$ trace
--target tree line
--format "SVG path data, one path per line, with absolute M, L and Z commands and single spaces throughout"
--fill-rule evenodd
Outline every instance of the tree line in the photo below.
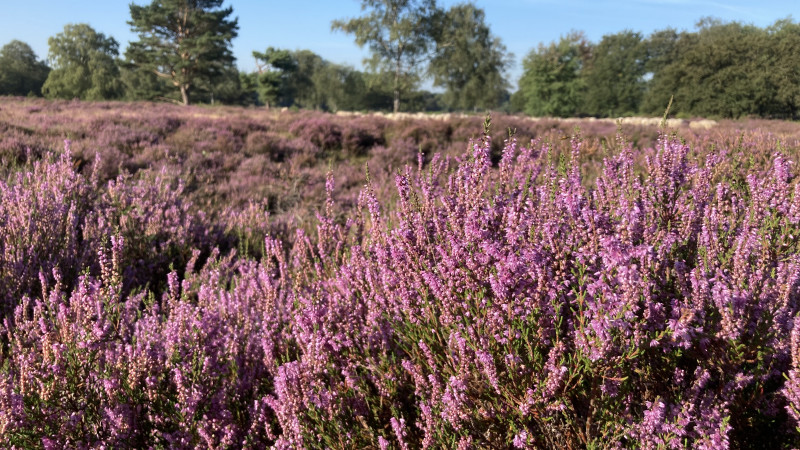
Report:
M 231 7 L 222 8 L 222 0 L 154 0 L 148 5 L 130 4 L 130 27 L 139 37 L 120 55 L 119 42 L 85 24 L 67 24 L 62 32 L 50 38 L 47 61 L 40 61 L 28 44 L 15 40 L 0 49 L 0 95 L 42 95 L 49 98 L 96 100 L 165 100 L 183 104 L 198 102 L 307 108 L 327 110 L 441 110 L 498 108 L 510 98 L 505 72 L 513 59 L 502 44 L 489 30 L 483 10 L 470 3 L 463 3 L 444 10 L 433 0 L 362 0 L 364 15 L 358 18 L 332 21 L 332 29 L 353 34 L 358 45 L 368 45 L 374 57 L 368 61 L 369 71 L 363 71 L 328 61 L 309 50 L 268 49 L 252 52 L 258 69 L 251 73 L 238 71 L 231 50 L 231 41 L 238 33 L 238 22 Z M 442 92 L 428 92 L 418 88 L 426 77 Z
M 366 72 L 332 62 L 311 51 L 270 48 L 252 53 L 257 69 L 252 72 L 238 71 L 230 45 L 239 27 L 231 7 L 222 8 L 223 0 L 154 0 L 149 5 L 130 5 L 130 28 L 139 36 L 121 55 L 118 41 L 83 24 L 70 24 L 50 39 L 47 61 L 40 61 L 28 44 L 14 40 L 0 49 L 0 95 L 41 95 L 52 98 L 144 100 L 291 107 L 326 110 L 461 111 L 497 109 L 537 116 L 580 116 L 613 117 L 638 114 L 659 115 L 673 97 L 672 111 L 680 116 L 799 118 L 800 110 L 800 24 L 785 18 L 766 28 L 702 18 L 694 31 L 658 30 L 648 36 L 629 30 L 607 35 L 594 44 L 581 32 L 572 32 L 548 44 L 541 44 L 525 57 L 518 89 L 512 94 L 506 71 L 513 65 L 513 56 L 487 26 L 484 10 L 468 2 L 443 9 L 433 0 L 361 0 L 362 16 L 332 21 L 332 30 L 353 35 L 356 44 L 370 50 Z M 435 92 L 420 89 L 425 80 L 430 80 Z
M 750 116 L 791 119 L 800 118 L 800 25 L 790 19 L 779 20 L 769 27 L 762 28 L 737 22 L 726 23 L 707 18 L 699 21 L 695 31 L 659 30 L 645 38 L 641 33 L 628 30 L 604 36 L 599 43 L 591 43 L 582 32 L 572 32 L 547 45 L 541 44 L 529 53 L 523 62 L 524 71 L 511 101 L 513 109 L 530 115 L 567 117 L 573 116 L 616 117 L 636 114 L 660 115 L 672 99 L 671 111 L 680 117 L 700 116 L 705 117 L 738 118 Z

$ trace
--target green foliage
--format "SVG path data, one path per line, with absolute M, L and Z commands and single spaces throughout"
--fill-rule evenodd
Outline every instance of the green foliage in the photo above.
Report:
M 638 112 L 645 85 L 644 79 L 647 50 L 640 33 L 627 30 L 618 33 L 604 36 L 599 44 L 593 48 L 591 61 L 585 75 L 586 83 L 586 102 L 585 107 L 588 114 L 596 116 L 609 116 L 614 117 L 634 114 Z
M 296 74 L 291 81 L 291 87 L 294 93 L 296 104 L 301 107 L 315 109 L 321 109 L 325 108 L 329 95 L 328 88 L 337 88 L 341 83 L 337 83 L 335 70 L 331 70 L 334 65 L 325 60 L 320 56 L 309 50 L 299 50 L 292 53 L 296 64 Z
M 252 52 L 258 64 L 258 90 L 261 101 L 267 105 L 294 106 L 303 108 L 334 111 L 341 109 L 340 104 L 353 104 L 342 98 L 359 94 L 352 89 L 347 89 L 355 82 L 353 69 L 329 62 L 310 50 L 291 51 L 270 47 L 264 52 Z
M 351 94 L 349 97 L 358 107 L 353 110 L 371 110 L 392 111 L 394 104 L 394 95 L 393 97 L 391 74 L 383 73 L 366 73 L 358 71 L 354 71 L 349 78 L 347 91 Z M 414 110 L 414 99 L 416 92 L 409 93 L 409 100 L 401 106 L 401 110 Z
M 585 98 L 585 80 L 581 75 L 591 52 L 591 45 L 582 32 L 573 32 L 556 42 L 552 42 L 547 46 L 540 44 L 538 49 L 531 51 L 523 62 L 524 73 L 519 83 L 525 111 L 528 115 L 566 117 L 579 115 Z
M 643 112 L 655 115 L 672 95 L 676 96 L 673 111 L 685 115 L 733 118 L 748 116 L 787 118 L 797 117 L 800 92 L 800 63 L 796 57 L 800 48 L 800 26 L 788 19 L 780 21 L 766 29 L 734 22 L 726 23 L 712 19 L 702 19 L 695 33 L 676 33 L 672 30 L 657 32 L 650 37 L 648 45 L 648 71 L 653 73 L 642 107 Z
M 679 34 L 675 29 L 667 28 L 667 29 L 655 31 L 643 42 L 646 54 L 645 62 L 644 66 L 647 73 L 654 74 L 661 72 L 666 67 L 677 57 L 676 51 L 679 49 L 679 39 L 685 37 L 686 33 Z
M 392 111 L 401 111 L 400 98 L 410 104 L 405 109 L 420 110 L 440 109 L 445 105 L 450 109 L 482 109 L 499 107 L 508 97 L 508 84 L 502 73 L 510 66 L 512 57 L 497 37 L 493 36 L 485 22 L 485 12 L 471 3 L 458 4 L 446 11 L 437 7 L 435 0 L 362 0 L 362 10 L 366 12 L 362 17 L 332 22 L 332 29 L 354 34 L 358 46 L 368 46 L 373 56 L 368 62 L 374 73 L 368 76 L 374 80 L 376 76 L 391 87 Z M 348 83 L 334 82 L 332 86 L 358 85 L 357 77 L 353 73 L 330 71 L 317 72 L 323 80 L 346 80 Z M 414 91 L 424 75 L 432 76 L 434 86 L 446 88 L 444 95 Z M 362 105 L 368 108 L 380 105 L 383 88 L 364 93 Z M 367 80 L 366 87 L 377 86 Z
M 253 52 L 258 66 L 258 72 L 248 75 L 251 92 L 256 92 L 260 103 L 270 106 L 293 107 L 328 111 L 391 110 L 392 106 L 391 73 L 365 73 L 344 65 L 335 64 L 308 50 L 292 51 L 270 47 L 264 52 Z M 408 92 L 405 107 L 413 110 L 424 109 L 425 101 L 420 99 L 426 94 L 419 92 Z
M 582 33 L 575 32 L 547 46 L 541 45 L 530 53 L 523 63 L 524 71 L 518 91 L 511 97 L 510 109 L 538 116 L 573 116 L 588 115 L 602 117 L 642 114 L 660 116 L 673 97 L 672 113 L 680 117 L 696 116 L 730 118 L 753 116 L 769 118 L 800 118 L 800 58 L 800 25 L 790 19 L 783 19 L 766 28 L 706 18 L 698 22 L 696 31 L 658 30 L 645 39 L 639 33 L 628 30 L 606 36 L 596 45 L 587 41 Z
M 501 104 L 509 86 L 502 72 L 511 65 L 513 56 L 507 53 L 499 38 L 493 35 L 485 21 L 485 12 L 469 2 L 453 6 L 447 12 L 441 11 L 434 15 L 433 31 L 437 48 L 429 66 L 429 72 L 433 77 L 434 86 L 445 88 L 444 101 L 450 108 L 463 110 L 496 108 Z
M 332 21 L 332 29 L 355 35 L 356 44 L 361 47 L 367 45 L 373 56 L 368 62 L 373 70 L 392 74 L 393 111 L 398 112 L 400 108 L 400 99 L 417 85 L 420 75 L 420 62 L 427 54 L 431 43 L 430 20 L 435 9 L 435 0 L 362 0 L 362 10 L 366 12 L 362 17 Z
M 237 36 L 238 20 L 229 18 L 233 11 L 231 7 L 220 9 L 223 0 L 154 0 L 148 6 L 130 5 L 131 19 L 128 23 L 139 36 L 139 40 L 131 43 L 126 53 L 127 59 L 144 69 L 166 79 L 180 91 L 182 104 L 189 105 L 192 90 L 207 88 L 224 77 L 233 68 L 234 58 L 230 48 L 232 39 Z
M 122 95 L 122 84 L 119 78 L 119 70 L 116 59 L 118 55 L 118 42 L 112 37 L 107 37 L 102 33 L 97 32 L 87 24 L 69 24 L 64 27 L 64 31 L 48 39 L 49 49 L 49 59 L 53 67 L 42 88 L 43 95 L 50 98 L 93 100 L 115 99 Z
M 120 65 L 120 74 L 121 80 L 124 86 L 124 99 L 132 101 L 139 100 L 145 100 L 152 101 L 168 99 L 177 103 L 178 99 L 172 92 L 165 79 L 158 77 L 155 73 L 143 69 L 135 64 L 128 62 L 122 62 Z
M 765 30 L 752 26 L 744 26 L 738 23 L 725 24 L 706 18 L 698 24 L 700 29 L 695 33 L 681 35 L 675 43 L 677 51 L 673 52 L 674 57 L 653 79 L 651 89 L 658 94 L 659 101 L 671 91 L 675 94 L 675 111 L 704 116 L 740 117 L 745 115 L 758 114 L 767 108 L 769 84 L 764 67 L 764 58 L 768 52 L 767 34 Z M 656 105 L 650 102 L 649 107 L 655 109 Z
M 269 47 L 264 53 L 253 51 L 253 55 L 258 65 L 258 73 L 256 77 L 258 94 L 261 101 L 268 106 L 275 105 L 290 106 L 292 97 L 289 86 L 291 77 L 295 75 L 297 71 L 297 64 L 293 59 L 290 51 Z
M 651 77 L 646 86 L 640 110 L 648 114 L 656 114 L 663 111 L 665 105 L 667 105 L 674 96 L 678 86 L 673 84 L 677 78 L 675 72 L 677 68 L 670 63 L 677 59 L 682 40 L 688 39 L 689 35 L 685 31 L 679 34 L 676 30 L 669 28 L 654 32 L 644 43 L 647 54 L 645 65 L 646 74 Z
M 239 71 L 232 65 L 225 68 L 221 74 L 215 79 L 213 84 L 203 85 L 198 86 L 197 97 L 204 102 L 214 105 L 218 103 L 244 105 L 256 103 L 257 98 L 252 95 L 252 91 L 248 92 L 243 88 Z
M 242 98 L 243 104 L 248 106 L 253 105 L 259 105 L 259 99 L 257 90 L 258 86 L 257 74 L 253 73 L 239 72 L 240 85 L 242 92 Z
M 50 70 L 44 62 L 40 61 L 28 44 L 17 40 L 13 40 L 0 49 L 0 95 L 14 95 L 19 96 L 32 95 L 41 96 L 41 90 Z
M 767 75 L 770 85 L 774 87 L 774 93 L 773 102 L 770 103 L 773 108 L 768 112 L 774 117 L 797 119 L 800 115 L 800 58 L 796 57 L 800 54 L 800 24 L 793 22 L 789 19 L 777 21 L 773 26 L 768 29 L 771 43 L 771 50 L 765 57 L 770 68 Z

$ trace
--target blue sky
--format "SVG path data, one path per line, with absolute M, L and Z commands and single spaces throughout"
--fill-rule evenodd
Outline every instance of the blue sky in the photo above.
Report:
M 476 0 L 475 4 L 484 9 L 492 30 L 515 55 L 516 64 L 509 73 L 511 81 L 515 84 L 521 73 L 521 61 L 527 53 L 541 42 L 547 43 L 572 30 L 584 30 L 591 40 L 597 42 L 603 35 L 629 29 L 645 34 L 668 27 L 691 30 L 699 18 L 708 16 L 765 26 L 788 16 L 800 20 L 800 0 L 729 1 L 683 0 L 619 0 L 611 1 L 589 0 Z M 357 48 L 351 35 L 330 31 L 330 22 L 335 19 L 354 17 L 360 15 L 360 0 L 227 0 L 225 5 L 232 5 L 240 24 L 239 37 L 234 40 L 234 50 L 240 69 L 250 71 L 255 67 L 251 54 L 253 50 L 263 50 L 269 46 L 291 49 L 309 49 L 329 60 L 360 68 L 367 51 Z M 129 18 L 129 0 L 0 0 L 0 46 L 16 38 L 28 43 L 42 59 L 48 54 L 47 38 L 61 31 L 66 23 L 88 23 L 97 30 L 118 39 L 122 53 L 129 41 L 135 39 L 126 22 Z M 439 0 L 439 4 L 446 7 L 461 2 L 457 0 Z M 146 0 L 135 0 L 136 4 L 145 4 Z

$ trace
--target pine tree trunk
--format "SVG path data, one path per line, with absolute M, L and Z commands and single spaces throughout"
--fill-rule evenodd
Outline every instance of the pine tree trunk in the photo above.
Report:
M 183 103 L 184 107 L 189 105 L 189 98 L 188 87 L 184 85 L 181 85 L 180 89 Z

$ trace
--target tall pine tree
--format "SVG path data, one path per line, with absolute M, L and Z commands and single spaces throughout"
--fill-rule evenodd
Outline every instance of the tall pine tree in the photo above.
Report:
M 231 19 L 232 7 L 220 9 L 224 0 L 154 0 L 148 6 L 130 5 L 131 19 L 128 23 L 139 36 L 139 40 L 130 44 L 126 54 L 127 59 L 140 67 L 168 80 L 180 91 L 182 103 L 187 106 L 190 102 L 190 93 L 198 88 L 211 86 L 235 63 L 231 48 L 231 40 L 237 36 L 238 18 Z

